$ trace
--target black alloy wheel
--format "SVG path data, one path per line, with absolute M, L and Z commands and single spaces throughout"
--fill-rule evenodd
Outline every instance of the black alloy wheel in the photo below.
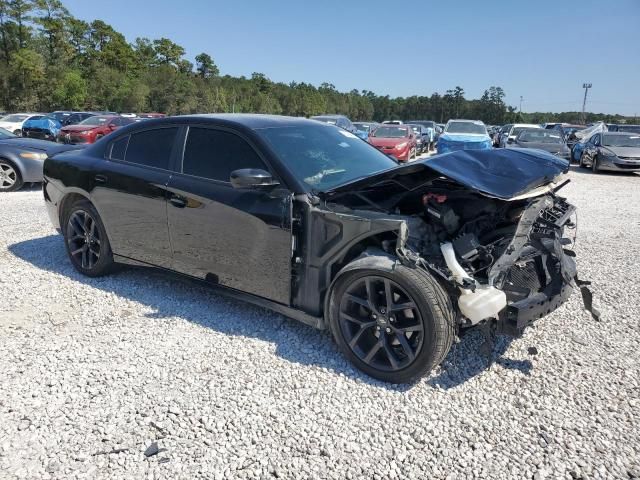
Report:
M 421 349 L 424 337 L 424 325 L 416 303 L 402 287 L 390 279 L 376 276 L 367 276 L 359 279 L 349 286 L 341 299 L 339 317 L 340 329 L 351 350 L 366 364 L 377 370 L 389 372 L 400 370 L 412 363 L 416 357 L 417 352 Z
M 106 231 L 97 212 L 91 203 L 87 201 L 79 201 L 72 206 L 66 217 L 64 232 L 66 248 L 72 264 L 82 274 L 93 277 L 101 276 L 111 272 L 115 264 Z
M 97 264 L 100 259 L 101 253 L 101 241 L 100 234 L 96 225 L 96 220 L 92 218 L 88 212 L 79 209 L 73 212 L 67 223 L 67 233 L 66 237 L 70 256 L 84 269 L 91 269 Z

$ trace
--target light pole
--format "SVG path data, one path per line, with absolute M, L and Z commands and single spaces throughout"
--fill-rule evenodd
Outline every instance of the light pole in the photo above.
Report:
M 520 114 L 522 111 L 522 106 L 523 96 L 521 94 L 520 98 L 519 111 Z
M 588 93 L 588 89 L 592 88 L 592 84 L 590 83 L 584 83 L 582 88 L 586 89 L 585 90 L 582 109 L 582 123 L 586 125 L 586 118 L 585 114 L 587 95 Z

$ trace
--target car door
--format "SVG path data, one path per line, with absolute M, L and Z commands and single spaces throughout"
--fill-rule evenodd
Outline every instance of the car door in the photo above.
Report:
M 273 172 L 255 147 L 239 133 L 229 129 L 192 125 L 185 134 L 182 160 L 169 182 L 168 223 L 173 249 L 174 269 L 228 287 L 246 292 L 284 304 L 290 304 L 292 239 L 291 234 L 291 193 L 282 185 L 269 190 L 235 189 L 230 182 L 231 171 L 244 168 L 256 168 Z
M 92 198 L 105 224 L 113 252 L 119 255 L 153 265 L 170 268 L 172 252 L 169 237 L 167 222 L 167 186 L 170 176 L 170 165 L 176 154 L 176 141 L 180 128 L 176 126 L 166 126 L 139 131 L 123 137 L 115 138 L 108 146 L 105 161 L 96 163 Z

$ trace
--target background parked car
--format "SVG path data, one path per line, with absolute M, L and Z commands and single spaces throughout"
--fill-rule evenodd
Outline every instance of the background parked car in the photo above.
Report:
M 554 125 L 553 130 L 559 132 L 563 137 L 569 148 L 571 149 L 579 140 L 574 134 L 578 131 L 582 130 L 586 128 L 584 125 L 579 125 L 565 124 L 560 124 Z
M 640 171 L 640 136 L 634 133 L 614 132 L 601 132 L 592 136 L 586 143 L 582 144 L 579 160 L 579 166 L 583 168 L 591 168 L 595 172 L 602 170 L 632 172 Z
M 152 113 L 139 113 L 138 112 L 137 117 L 145 119 L 159 118 L 163 118 L 167 116 L 165 113 L 150 112 Z
M 463 150 L 492 149 L 492 141 L 488 134 L 484 123 L 480 121 L 468 120 L 450 120 L 446 125 L 443 133 L 439 138 L 437 146 L 437 150 L 438 154 L 459 150 Z
M 514 124 L 506 124 L 500 127 L 499 127 L 492 138 L 492 142 L 494 147 L 499 147 L 500 145 L 500 140 L 502 135 L 507 133 L 513 125 Z
M 424 126 L 427 130 L 429 138 L 427 151 L 433 150 L 435 146 L 436 139 L 439 134 L 437 125 L 434 121 L 422 120 L 413 120 L 406 123 L 413 124 L 418 124 Z
M 121 127 L 135 122 L 135 119 L 118 116 L 110 116 L 96 115 L 86 119 L 78 124 L 63 127 L 58 134 L 57 141 L 69 144 L 81 144 L 86 143 L 91 144 Z
M 22 130 L 25 137 L 55 141 L 58 135 L 60 130 L 63 126 L 76 124 L 90 117 L 96 115 L 92 112 L 78 112 L 56 111 L 38 119 L 31 119 L 24 122 Z
M 362 139 L 366 140 L 368 137 L 368 132 L 360 131 L 345 115 L 322 115 L 310 117 L 312 119 L 318 121 L 335 125 L 347 131 L 356 135 Z
M 400 162 L 407 162 L 416 156 L 416 137 L 412 128 L 406 125 L 385 124 L 379 127 L 369 136 L 369 143 L 370 143 L 384 153 L 393 156 Z
M 360 131 L 368 133 L 367 134 L 367 138 L 371 133 L 371 132 L 380 126 L 381 125 L 377 122 L 353 122 L 354 126 Z
M 416 137 L 416 154 L 418 155 L 429 151 L 430 146 L 431 142 L 431 136 L 428 129 L 422 125 L 418 124 L 406 123 L 404 124 L 412 128 Z
M 0 127 L 13 133 L 16 135 L 21 136 L 22 134 L 22 127 L 25 121 L 32 119 L 42 118 L 46 114 L 40 113 L 17 113 L 13 114 L 7 115 L 0 118 Z
M 608 125 L 608 130 L 614 132 L 620 132 L 635 133 L 640 134 L 640 125 L 619 124 L 615 124 L 613 125 Z
M 520 131 L 525 128 L 536 128 L 541 129 L 540 125 L 532 124 L 512 124 L 508 130 L 503 130 L 500 136 L 499 143 L 498 147 L 505 147 L 511 140 L 511 144 L 515 139 L 515 138 Z
M 507 148 L 530 148 L 543 150 L 562 158 L 569 160 L 570 156 L 570 151 L 561 135 L 557 131 L 538 128 L 523 128 L 517 135 L 514 141 L 507 144 Z
M 25 183 L 42 182 L 43 178 L 43 164 L 47 156 L 78 147 L 63 146 L 52 142 L 21 137 L 0 128 L 0 192 L 7 192 L 19 190 Z

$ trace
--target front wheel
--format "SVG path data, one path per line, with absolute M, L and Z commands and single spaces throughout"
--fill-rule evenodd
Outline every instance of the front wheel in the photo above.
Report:
M 0 158 L 0 192 L 9 192 L 19 190 L 24 184 L 22 177 L 19 170 L 13 162 Z
M 22 131 L 21 129 L 17 129 L 13 131 L 13 134 L 17 136 L 22 136 Z
M 72 206 L 67 215 L 63 232 L 68 255 L 75 269 L 86 276 L 95 277 L 105 275 L 111 272 L 114 266 L 114 261 L 109 241 L 107 237 L 106 231 L 94 206 L 89 201 L 79 201 Z
M 597 156 L 594 156 L 592 159 L 592 165 L 591 163 L 592 172 L 594 173 L 598 173 L 599 171 Z
M 338 345 L 347 358 L 359 369 L 370 376 L 383 381 L 395 383 L 410 383 L 425 375 L 443 360 L 450 348 L 454 335 L 454 313 L 449 297 L 437 281 L 426 272 L 397 265 L 390 271 L 377 270 L 372 264 L 372 268 L 364 268 L 346 272 L 338 279 L 331 293 L 329 322 L 332 333 Z

